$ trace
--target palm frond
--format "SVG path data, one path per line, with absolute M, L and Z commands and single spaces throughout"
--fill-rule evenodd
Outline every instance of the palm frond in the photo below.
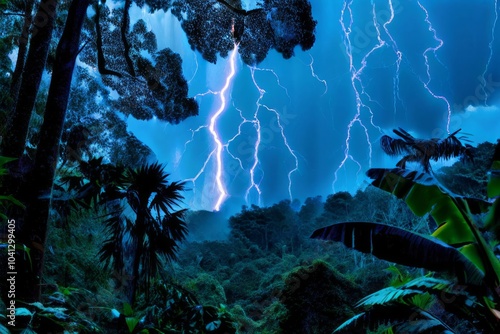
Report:
M 500 139 L 496 146 L 493 158 L 493 163 L 491 168 L 488 182 L 487 187 L 487 191 L 488 197 L 494 199 L 493 205 L 485 220 L 485 227 L 492 231 L 495 235 L 495 239 L 500 241 L 500 176 Z
M 187 212 L 187 209 L 184 209 L 168 214 L 164 216 L 161 222 L 161 229 L 160 233 L 168 235 L 171 238 L 178 241 L 183 241 L 187 235 L 188 229 L 187 231 L 187 226 L 184 220 L 185 213 Z
M 405 155 L 396 165 L 405 169 L 406 162 L 418 162 L 423 166 L 425 171 L 431 171 L 430 160 L 438 161 L 440 159 L 448 159 L 456 157 L 462 157 L 466 160 L 472 160 L 473 156 L 473 147 L 467 144 L 463 145 L 461 140 L 455 136 L 461 129 L 457 130 L 443 139 L 434 138 L 428 139 L 417 139 L 403 129 L 393 129 L 394 133 L 402 139 L 392 138 L 386 135 L 382 136 L 380 143 L 384 152 L 391 156 Z
M 150 208 L 154 209 L 158 213 L 162 212 L 167 213 L 173 210 L 181 204 L 184 198 L 180 192 L 184 191 L 185 183 L 183 182 L 171 182 L 166 186 L 162 186 L 155 195 L 152 200 L 150 204 Z
M 380 144 L 383 151 L 387 154 L 391 156 L 397 156 L 405 154 L 413 154 L 414 150 L 402 139 L 396 139 L 386 135 L 383 135 L 380 140 Z

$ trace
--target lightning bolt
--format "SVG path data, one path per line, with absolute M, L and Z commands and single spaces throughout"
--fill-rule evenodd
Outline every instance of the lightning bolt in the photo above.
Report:
M 268 72 L 271 73 L 276 79 L 276 83 L 277 81 L 278 86 L 284 90 L 287 97 L 288 97 L 289 101 L 291 101 L 291 98 L 286 87 L 281 84 L 281 81 L 279 77 L 275 71 L 271 69 L 267 68 L 265 68 L 249 67 L 254 71 Z M 264 92 L 265 94 L 265 91 Z
M 309 54 L 311 61 L 309 64 L 310 69 L 311 71 L 311 75 L 325 86 L 325 90 L 321 96 L 324 96 L 328 91 L 328 86 L 326 80 L 320 78 L 315 72 L 313 64 L 314 64 L 314 59 L 312 55 L 310 54 Z
M 362 98 L 362 94 L 371 101 L 370 97 L 365 90 L 361 76 L 368 63 L 368 58 L 377 50 L 387 45 L 382 39 L 380 35 L 380 31 L 378 23 L 376 19 L 375 6 L 372 1 L 373 23 L 376 29 L 378 43 L 364 55 L 361 61 L 361 65 L 358 70 L 354 64 L 352 50 L 351 36 L 352 26 L 354 22 L 352 9 L 351 8 L 352 0 L 344 2 L 341 12 L 341 16 L 339 21 L 341 25 L 344 37 L 344 44 L 349 63 L 350 78 L 353 91 L 355 95 L 356 109 L 356 113 L 347 126 L 347 135 L 345 141 L 344 157 L 334 173 L 334 179 L 332 185 L 333 190 L 335 193 L 335 185 L 338 179 L 338 172 L 346 164 L 347 160 L 351 160 L 359 166 L 357 174 L 361 171 L 361 165 L 350 153 L 350 149 L 351 131 L 354 125 L 358 124 L 364 131 L 369 152 L 369 164 L 371 167 L 372 147 L 367 127 L 364 124 L 361 119 L 361 114 L 362 108 L 366 109 L 370 114 L 370 120 L 372 125 L 380 131 L 382 130 L 372 122 L 374 114 L 369 106 L 363 103 Z M 345 16 L 349 17 L 349 23 L 346 27 Z M 349 13 L 346 16 L 346 11 Z
M 215 211 L 219 211 L 223 202 L 227 196 L 227 192 L 223 183 L 222 176 L 223 171 L 222 154 L 223 148 L 224 146 L 216 129 L 216 124 L 220 115 L 226 110 L 226 99 L 225 92 L 228 90 L 236 72 L 235 61 L 238 48 L 236 43 L 232 52 L 231 52 L 229 61 L 230 65 L 230 72 L 226 79 L 225 84 L 220 93 L 220 101 L 221 103 L 219 108 L 213 115 L 210 120 L 209 130 L 216 145 L 216 174 L 215 176 L 217 188 L 219 195 L 214 208 Z
M 450 133 L 451 111 L 451 106 L 449 102 L 446 97 L 442 95 L 438 95 L 432 91 L 429 85 L 432 79 L 429 62 L 428 55 L 431 51 L 438 60 L 436 53 L 444 44 L 443 40 L 437 37 L 437 34 L 430 20 L 428 11 L 418 0 L 417 2 L 418 6 L 424 11 L 425 15 L 425 21 L 428 26 L 428 30 L 432 32 L 434 40 L 437 42 L 437 46 L 433 47 L 428 47 L 423 53 L 426 69 L 426 73 L 427 77 L 426 81 L 421 80 L 424 86 L 428 93 L 436 99 L 443 101 L 446 105 L 447 109 L 447 122 L 446 127 L 447 133 Z
M 298 172 L 299 164 L 298 158 L 294 151 L 291 147 L 285 134 L 284 127 L 281 121 L 281 116 L 277 110 L 261 103 L 261 102 L 267 92 L 259 86 L 255 77 L 255 71 L 271 71 L 277 78 L 278 85 L 284 89 L 289 97 L 287 89 L 280 84 L 279 78 L 274 71 L 267 69 L 261 69 L 254 67 L 250 67 L 251 76 L 254 84 L 259 93 L 259 97 L 256 101 L 256 109 L 254 113 L 253 121 L 257 134 L 257 138 L 254 147 L 253 165 L 250 169 L 250 185 L 246 192 L 246 200 L 248 200 L 248 196 L 252 189 L 256 190 L 259 196 L 259 204 L 260 202 L 261 190 L 259 185 L 263 178 L 263 175 L 257 183 L 256 178 L 256 169 L 260 163 L 258 155 L 261 144 L 261 124 L 259 118 L 259 113 L 262 107 L 263 108 L 270 112 L 272 112 L 276 118 L 277 125 L 283 142 L 290 155 L 291 155 L 294 161 L 294 166 L 288 173 L 288 191 L 290 200 L 293 200 L 292 187 L 293 184 L 292 179 L 293 173 Z
M 397 101 L 401 101 L 399 92 L 400 82 L 400 73 L 401 63 L 403 58 L 403 54 L 400 50 L 395 40 L 390 32 L 388 27 L 393 21 L 395 17 L 395 13 L 393 5 L 392 0 L 389 0 L 388 3 L 389 7 L 390 15 L 389 19 L 383 24 L 383 28 L 390 41 L 393 50 L 397 57 L 396 62 L 396 73 L 393 80 L 393 102 L 394 116 L 397 111 Z M 380 32 L 377 30 L 378 33 L 380 37 Z M 373 0 L 372 5 L 374 6 Z
M 485 91 L 486 81 L 485 77 L 490 65 L 493 55 L 493 46 L 495 39 L 495 34 L 496 26 L 498 19 L 498 5 L 497 0 L 494 0 L 494 8 L 495 16 L 491 31 L 491 39 L 489 43 L 489 56 L 483 72 L 480 79 L 481 83 L 481 88 L 483 92 L 484 96 L 484 104 L 487 105 L 488 93 Z
M 234 160 L 238 161 L 240 168 L 240 169 L 245 170 L 242 160 L 238 157 L 232 153 L 229 147 L 233 141 L 235 141 L 238 137 L 242 135 L 242 126 L 245 124 L 250 123 L 254 123 L 253 121 L 248 119 L 243 116 L 243 111 L 235 106 L 233 102 L 233 107 L 238 111 L 242 120 L 239 125 L 237 133 L 231 138 L 229 139 L 225 145 L 225 148 L 227 152 Z
M 195 130 L 191 130 L 192 134 L 191 139 L 186 142 L 184 146 L 184 152 L 188 146 L 194 139 L 195 134 L 204 129 L 208 129 L 215 147 L 209 154 L 202 167 L 194 177 L 186 180 L 188 182 L 192 182 L 195 189 L 196 185 L 196 180 L 204 173 L 209 162 L 213 158 L 215 158 L 215 185 L 217 193 L 217 200 L 212 210 L 219 211 L 221 206 L 228 195 L 223 179 L 223 159 L 222 154 L 227 144 L 223 144 L 221 137 L 217 130 L 217 126 L 219 118 L 226 110 L 227 103 L 226 94 L 232 84 L 236 71 L 236 56 L 238 52 L 238 47 L 236 43 L 234 49 L 231 51 L 229 59 L 230 70 L 225 79 L 225 83 L 220 91 L 216 91 L 208 90 L 207 92 L 198 94 L 194 98 L 211 94 L 220 96 L 220 104 L 218 109 L 211 116 L 208 124 L 202 125 Z
M 254 114 L 253 122 L 256 132 L 257 136 L 254 147 L 253 163 L 250 169 L 250 185 L 245 194 L 245 201 L 248 202 L 248 197 L 252 189 L 256 190 L 258 194 L 258 200 L 259 206 L 261 201 L 261 194 L 260 183 L 262 180 L 263 174 L 259 182 L 255 182 L 255 171 L 259 163 L 259 159 L 258 155 L 261 142 L 261 125 L 259 120 L 258 115 L 260 108 L 260 102 L 264 96 L 265 90 L 261 89 L 258 85 L 255 79 L 255 68 L 250 67 L 253 82 L 258 90 L 259 92 L 259 97 L 256 102 L 256 110 Z

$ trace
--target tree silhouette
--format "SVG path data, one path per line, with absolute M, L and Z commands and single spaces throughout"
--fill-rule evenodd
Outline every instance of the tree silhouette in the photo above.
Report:
M 257 8 L 246 11 L 241 8 L 241 1 L 203 0 L 177 0 L 172 3 L 172 14 L 178 18 L 188 37 L 188 41 L 193 50 L 199 51 L 205 60 L 213 63 L 217 62 L 217 54 L 225 58 L 233 48 L 235 43 L 239 44 L 239 51 L 245 63 L 252 66 L 263 61 L 270 50 L 274 49 L 283 55 L 286 60 L 294 56 L 294 48 L 299 44 L 304 51 L 310 49 L 315 41 L 314 30 L 317 22 L 312 18 L 311 5 L 308 0 L 293 0 L 289 1 L 267 0 L 258 3 Z
M 457 138 L 456 135 L 461 129 L 454 132 L 443 139 L 434 138 L 428 139 L 417 139 L 403 129 L 399 128 L 392 131 L 402 139 L 395 138 L 385 135 L 380 139 L 381 146 L 384 152 L 391 156 L 396 156 L 405 155 L 397 164 L 398 167 L 406 169 L 406 162 L 419 162 L 427 173 L 431 171 L 430 160 L 447 159 L 458 157 L 462 157 L 466 160 L 472 160 L 473 154 L 473 147 L 468 144 L 463 145 L 459 139 L 466 140 L 464 136 Z
M 167 182 L 169 174 L 165 173 L 162 165 L 155 163 L 150 165 L 144 165 L 136 170 L 128 168 L 122 178 L 108 187 L 102 196 L 104 201 L 122 201 L 122 205 L 112 213 L 106 222 L 110 236 L 103 245 L 100 254 L 100 259 L 108 266 L 113 258 L 113 268 L 119 272 L 130 270 L 127 274 L 132 276 L 129 288 L 127 292 L 130 303 L 134 304 L 140 276 L 144 278 L 146 296 L 148 296 L 148 290 L 151 279 L 158 271 L 163 259 L 171 260 L 176 258 L 179 242 L 185 239 L 187 231 L 184 216 L 186 209 L 174 210 L 183 199 L 181 193 L 184 189 L 184 182 Z M 128 262 L 132 264 L 131 268 L 127 267 Z

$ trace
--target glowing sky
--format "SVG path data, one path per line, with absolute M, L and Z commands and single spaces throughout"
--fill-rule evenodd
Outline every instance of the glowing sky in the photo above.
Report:
M 168 13 L 151 15 L 136 9 L 134 17 L 142 17 L 157 35 L 159 48 L 170 47 L 182 56 L 185 77 L 190 81 L 190 96 L 196 96 L 200 107 L 200 115 L 175 126 L 155 120 L 144 122 L 128 118 L 129 129 L 154 151 L 159 161 L 165 163 L 174 180 L 187 180 L 191 191 L 186 194 L 186 204 L 194 209 L 214 210 L 220 198 L 217 180 L 217 160 L 213 152 L 220 147 L 222 163 L 221 181 L 226 192 L 222 209 L 238 210 L 242 204 L 270 205 L 280 200 L 289 198 L 303 200 L 309 196 L 326 195 L 339 190 L 354 191 L 365 182 L 364 172 L 372 166 L 391 166 L 394 162 L 384 157 L 378 146 L 379 136 L 401 126 L 416 136 L 445 136 L 448 130 L 463 129 L 474 143 L 500 138 L 500 113 L 498 109 L 500 81 L 500 37 L 495 8 L 497 1 L 382 0 L 370 2 L 365 0 L 341 1 L 312 0 L 313 16 L 318 21 L 315 46 L 306 53 L 296 48 L 295 57 L 285 61 L 277 52 L 271 52 L 263 63 L 254 69 L 243 64 L 236 54 L 234 78 L 225 91 L 226 106 L 213 126 L 220 138 L 220 146 L 214 140 L 209 121 L 221 105 L 221 91 L 231 70 L 229 58 L 219 59 L 216 65 L 208 63 L 191 50 L 177 20 Z

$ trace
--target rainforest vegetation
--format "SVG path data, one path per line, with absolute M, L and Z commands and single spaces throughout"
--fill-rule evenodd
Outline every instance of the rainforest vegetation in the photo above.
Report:
M 264 1 L 262 8 L 246 11 L 225 0 L 207 8 L 205 1 L 115 1 L 123 6 L 109 8 L 104 1 L 0 0 L 0 84 L 1 160 L 0 215 L 2 219 L 0 266 L 0 333 L 330 333 L 336 329 L 354 334 L 368 332 L 489 333 L 498 332 L 500 315 L 499 210 L 495 199 L 499 196 L 500 145 L 486 142 L 475 147 L 465 144 L 458 130 L 442 139 L 418 140 L 402 129 L 393 131 L 401 138 L 382 137 L 381 146 L 388 155 L 403 157 L 394 169 L 370 169 L 366 174 L 374 181 L 354 194 L 343 192 L 308 198 L 302 202 L 285 200 L 267 207 L 244 206 L 228 219 L 215 212 L 194 211 L 184 207 L 185 183 L 170 178 L 168 167 L 155 161 L 153 152 L 128 131 L 123 115 L 145 120 L 156 118 L 174 124 L 198 114 L 198 103 L 188 95 L 188 83 L 181 72 L 181 57 L 170 49 L 158 50 L 155 36 L 141 19 L 130 26 L 131 5 L 157 10 L 172 10 L 187 34 L 190 46 L 210 62 L 226 56 L 236 40 L 244 63 L 261 63 L 272 48 L 286 58 L 293 57 L 296 45 L 307 51 L 314 43 L 314 22 L 308 0 L 293 1 L 293 11 L 274 0 Z M 430 160 L 456 158 L 455 164 L 433 171 Z M 15 299 L 7 270 L 15 256 Z M 199 29 L 207 12 L 221 24 Z M 288 24 L 290 31 L 285 35 L 278 24 L 264 24 L 269 17 Z M 10 231 L 16 231 L 15 248 L 13 244 Z

